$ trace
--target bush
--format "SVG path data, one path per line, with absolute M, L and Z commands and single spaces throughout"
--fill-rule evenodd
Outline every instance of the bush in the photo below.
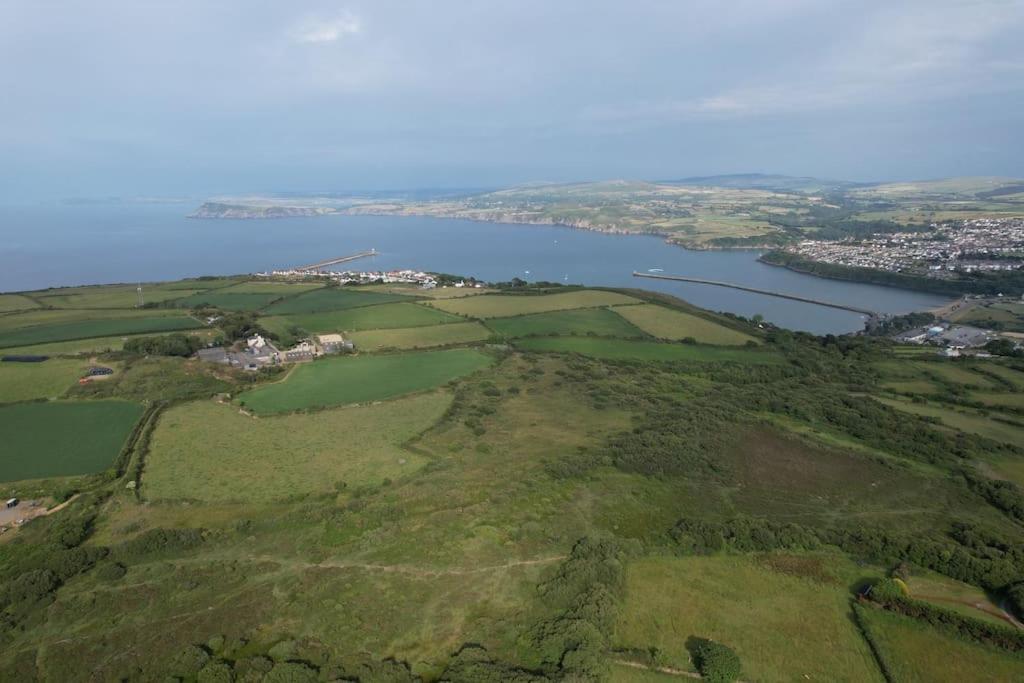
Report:
M 103 581 L 116 581 L 122 578 L 126 573 L 126 568 L 123 564 L 116 562 L 108 562 L 101 565 L 97 570 L 96 574 L 97 578 Z
M 695 638 L 691 650 L 694 663 L 703 678 L 714 683 L 731 683 L 739 678 L 741 671 L 741 662 L 737 654 L 730 648 L 720 643 L 707 639 Z
M 200 670 L 196 678 L 197 683 L 231 683 L 234 679 L 233 672 L 231 666 L 222 660 L 212 660 Z
M 170 666 L 171 672 L 176 675 L 189 677 L 194 676 L 200 672 L 207 664 L 210 660 L 210 656 L 208 652 L 200 646 L 194 645 L 189 645 L 177 654 L 173 659 Z
M 263 678 L 263 683 L 317 683 L 319 679 L 318 672 L 314 669 L 305 664 L 296 662 L 286 662 L 276 664 L 268 674 Z

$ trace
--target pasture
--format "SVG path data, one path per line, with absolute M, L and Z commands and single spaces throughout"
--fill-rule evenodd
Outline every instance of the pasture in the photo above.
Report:
M 85 309 L 100 309 L 113 308 L 132 309 L 138 306 L 138 284 L 117 284 L 53 289 L 33 292 L 33 296 L 38 297 L 43 305 L 56 308 Z M 142 283 L 143 299 L 145 303 L 160 303 L 186 297 L 204 291 L 210 287 L 196 280 L 185 281 L 166 283 Z
M 166 332 L 192 329 L 202 327 L 202 323 L 189 316 L 166 316 L 99 318 L 22 327 L 0 331 L 0 348 L 33 345 L 54 342 L 120 335 Z
M 932 403 L 915 403 L 903 399 L 874 397 L 879 401 L 894 408 L 911 414 L 938 419 L 941 424 L 965 432 L 975 434 L 1014 445 L 1024 444 L 1024 428 L 1003 422 L 994 420 L 971 409 L 958 408 Z
M 438 421 L 451 403 L 450 393 L 434 392 L 372 405 L 351 407 L 319 412 L 253 419 L 232 406 L 205 400 L 176 406 L 161 416 L 153 436 L 142 482 L 143 496 L 150 500 L 193 499 L 209 502 L 264 502 L 326 493 L 351 487 L 380 484 L 385 479 L 394 480 L 418 470 L 427 459 L 401 448 L 404 443 Z
M 0 313 L 6 313 L 16 311 L 38 308 L 40 305 L 28 297 L 16 294 L 0 294 Z
M 636 303 L 637 299 L 614 292 L 595 290 L 579 290 L 563 293 L 540 295 L 488 295 L 449 299 L 432 300 L 430 305 L 442 310 L 467 317 L 486 318 L 506 317 L 580 308 L 591 308 Z
M 418 327 L 448 323 L 465 322 L 463 318 L 428 307 L 412 303 L 401 302 L 315 313 L 268 317 L 260 321 L 271 331 L 286 330 L 294 325 L 313 333 Z
M 35 363 L 0 362 L 0 404 L 29 400 L 58 398 L 84 375 L 90 364 L 82 359 L 51 358 L 47 361 Z
M 984 366 L 985 372 L 995 375 L 1010 385 L 1019 389 L 1024 390 L 1024 372 L 1015 369 L 1009 366 L 996 363 L 989 363 Z
M 284 380 L 256 388 L 243 394 L 239 398 L 247 408 L 259 414 L 270 414 L 290 411 L 380 400 L 433 388 L 486 367 L 492 363 L 492 357 L 473 349 L 450 350 L 335 358 L 302 365 L 293 369 Z
M 786 562 L 766 562 L 751 556 L 725 556 L 639 559 L 629 563 L 626 573 L 625 595 L 616 628 L 617 646 L 636 648 L 659 647 L 673 667 L 689 669 L 686 641 L 693 636 L 711 638 L 732 647 L 742 659 L 744 680 L 775 680 L 882 681 L 881 676 L 863 639 L 849 619 L 848 582 L 856 577 L 857 566 L 838 557 L 817 554 L 804 556 L 783 556 Z M 772 567 L 785 567 L 785 572 Z
M 22 354 L 20 353 L 51 355 L 75 355 L 89 353 L 99 353 L 122 350 L 126 340 L 137 337 L 150 336 L 158 336 L 164 334 L 172 334 L 173 332 L 133 335 L 123 335 L 107 337 L 99 337 L 47 343 L 16 347 L 9 347 L 2 350 L 3 354 Z M 217 330 L 205 328 L 183 331 L 193 336 L 198 336 L 204 339 L 212 339 L 218 334 Z
M 110 401 L 68 401 L 19 403 L 0 407 L 0 441 L 5 445 L 0 451 L 0 481 L 11 481 L 98 473 L 110 467 L 143 410 L 136 402 Z
M 286 315 L 319 313 L 408 300 L 408 296 L 388 292 L 372 291 L 358 291 L 348 288 L 338 287 L 322 288 L 280 301 L 268 307 L 265 311 L 267 315 Z
M 781 363 L 783 359 L 772 352 L 688 344 L 608 339 L 592 337 L 552 337 L 520 339 L 514 343 L 517 348 L 527 351 L 573 353 L 610 360 L 665 361 L 730 362 L 758 364 L 768 364 Z
M 351 334 L 351 338 L 359 351 L 378 351 L 382 349 L 409 349 L 426 348 L 483 341 L 491 336 L 491 332 L 477 321 L 408 328 L 384 329 L 362 331 Z
M 297 295 L 324 287 L 324 282 L 288 282 L 268 280 L 249 280 L 223 288 L 222 293 L 239 294 L 273 294 L 279 297 L 285 297 Z
M 590 335 L 614 337 L 639 338 L 645 336 L 643 332 L 614 311 L 607 308 L 586 308 L 526 315 L 503 318 L 489 318 L 486 323 L 488 327 L 500 336 L 511 338 L 546 335 Z
M 878 645 L 881 656 L 897 681 L 912 683 L 961 683 L 965 681 L 994 683 L 1020 680 L 1024 671 L 1024 659 L 999 650 L 954 637 L 916 620 L 877 609 L 865 608 L 861 613 L 869 631 Z
M 701 343 L 723 345 L 742 345 L 748 342 L 757 342 L 754 337 L 729 328 L 702 317 L 653 304 L 641 304 L 628 306 L 617 306 L 613 310 L 631 323 L 651 336 L 661 339 L 676 341 L 691 337 Z
M 1019 392 L 1013 393 L 979 392 L 971 392 L 970 396 L 972 400 L 978 401 L 986 405 L 998 408 L 1009 408 L 1024 411 L 1024 393 Z
M 256 311 L 285 295 L 279 293 L 269 292 L 252 293 L 248 292 L 234 292 L 229 289 L 231 288 L 198 293 L 175 301 L 176 306 L 186 308 L 216 307 L 223 310 L 238 311 Z
M 911 596 L 915 599 L 932 603 L 939 607 L 991 623 L 1006 626 L 1008 622 L 997 605 L 993 603 L 982 589 L 930 571 L 918 569 L 905 580 Z

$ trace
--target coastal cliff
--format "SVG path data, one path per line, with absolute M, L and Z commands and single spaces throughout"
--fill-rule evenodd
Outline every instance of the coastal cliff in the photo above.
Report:
M 335 209 L 327 207 L 267 205 L 256 205 L 234 204 L 215 202 L 205 202 L 194 212 L 187 217 L 191 218 L 212 219 L 269 219 L 299 217 L 312 217 L 336 213 Z

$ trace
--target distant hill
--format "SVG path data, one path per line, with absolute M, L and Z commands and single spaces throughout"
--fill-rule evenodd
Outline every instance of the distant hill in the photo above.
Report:
M 660 181 L 666 184 L 729 188 L 736 189 L 757 189 L 787 192 L 818 192 L 844 190 L 868 185 L 868 184 L 849 181 L 792 176 L 777 174 L 745 173 L 709 176 L 690 177 L 676 180 Z

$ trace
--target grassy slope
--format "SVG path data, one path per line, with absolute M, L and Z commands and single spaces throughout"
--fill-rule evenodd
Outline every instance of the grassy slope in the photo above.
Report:
M 155 333 L 200 328 L 203 324 L 189 316 L 161 316 L 159 317 L 123 317 L 108 319 L 98 319 L 45 325 L 15 329 L 0 333 L 0 348 L 14 347 L 80 339 L 147 333 Z
M 511 338 L 535 335 L 589 335 L 620 337 L 643 337 L 644 333 L 617 313 L 605 308 L 588 308 L 526 315 L 503 318 L 488 318 L 486 325 L 499 335 Z
M 285 315 L 317 313 L 408 300 L 406 296 L 384 292 L 371 291 L 363 292 L 345 288 L 324 288 L 281 301 L 268 307 L 266 311 L 267 315 Z
M 635 299 L 618 293 L 594 290 L 583 290 L 545 295 L 489 295 L 466 298 L 435 300 L 430 305 L 449 312 L 466 316 L 484 318 L 504 317 L 578 308 L 587 308 L 632 303 L 637 303 Z
M 386 478 L 394 479 L 411 474 L 424 464 L 425 459 L 401 448 L 402 443 L 437 422 L 451 402 L 449 394 L 431 393 L 374 405 L 254 420 L 230 406 L 203 400 L 178 406 L 163 415 L 154 434 L 143 480 L 143 495 L 150 500 L 186 498 L 212 502 L 262 502 L 331 492 L 340 484 L 351 487 L 379 484 Z
M 432 388 L 485 367 L 493 361 L 490 357 L 476 350 L 458 349 L 454 350 L 336 358 L 296 367 L 284 381 L 262 386 L 245 393 L 240 398 L 247 408 L 261 414 L 270 414 L 302 409 L 380 400 L 404 394 Z
M 522 350 L 577 353 L 598 358 L 616 360 L 665 361 L 687 360 L 694 361 L 727 361 L 745 363 L 780 363 L 782 358 L 773 353 L 765 351 L 731 349 L 711 346 L 663 343 L 582 337 L 526 338 L 515 343 Z
M 756 340 L 751 336 L 715 323 L 704 318 L 652 304 L 644 304 L 635 306 L 621 306 L 613 309 L 640 329 L 654 337 L 670 340 L 680 340 L 691 336 L 700 343 L 727 345 L 740 345 Z
M 53 358 L 41 363 L 26 363 L 0 362 L 0 403 L 59 397 L 83 375 L 89 366 L 87 360 L 73 359 L 60 359 Z
M 483 341 L 491 335 L 490 331 L 477 321 L 460 323 L 404 328 L 370 330 L 356 332 L 350 335 L 360 351 L 377 351 L 383 349 L 413 349 Z
M 11 294 L 0 294 L 0 313 L 5 313 L 15 311 L 34 309 L 39 307 L 39 304 L 27 297 L 21 295 Z

